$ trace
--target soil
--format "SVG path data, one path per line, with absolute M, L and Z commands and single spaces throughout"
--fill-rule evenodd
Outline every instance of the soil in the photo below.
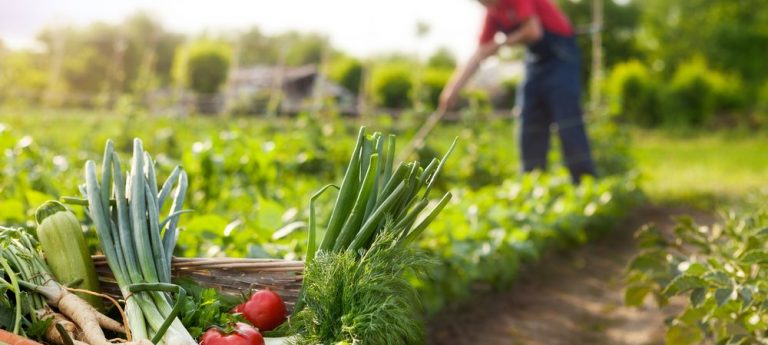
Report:
M 572 251 L 552 253 L 523 272 L 519 280 L 508 291 L 484 294 L 473 300 L 445 310 L 430 320 L 428 344 L 437 345 L 485 344 L 490 345 L 542 344 L 553 345 L 565 344 L 574 345 L 586 344 L 637 345 L 664 344 L 664 320 L 677 313 L 684 302 L 678 299 L 660 311 L 650 297 L 641 309 L 623 306 L 624 282 L 627 264 L 640 250 L 635 246 L 633 234 L 640 226 L 651 222 L 670 232 L 674 224 L 674 216 L 689 215 L 702 224 L 710 224 L 715 218 L 712 214 L 689 209 L 645 206 L 636 210 L 612 232 L 594 242 Z

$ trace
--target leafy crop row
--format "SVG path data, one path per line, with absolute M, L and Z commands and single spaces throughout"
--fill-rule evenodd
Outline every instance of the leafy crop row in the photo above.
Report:
M 294 121 L 270 120 L 216 120 L 195 118 L 185 119 L 184 130 L 175 130 L 176 121 L 164 118 L 120 119 L 75 116 L 56 119 L 61 125 L 54 129 L 35 127 L 33 121 L 16 120 L 0 129 L 0 144 L 4 152 L 0 159 L 0 218 L 3 223 L 22 225 L 34 207 L 47 199 L 76 194 L 84 160 L 99 158 L 99 149 L 108 136 L 114 138 L 116 150 L 125 151 L 130 147 L 130 137 L 139 136 L 156 155 L 158 178 L 164 178 L 177 163 L 183 165 L 189 176 L 188 206 L 196 212 L 183 216 L 185 228 L 180 232 L 176 254 L 186 256 L 208 256 L 301 258 L 305 254 L 309 195 L 325 184 L 340 181 L 358 125 L 336 120 L 301 118 Z M 606 122 L 592 126 L 596 158 L 603 177 L 597 180 L 587 179 L 579 186 L 572 186 L 561 167 L 550 174 L 518 175 L 517 152 L 511 141 L 514 123 L 489 119 L 440 127 L 429 140 L 430 146 L 418 151 L 417 158 L 426 163 L 448 147 L 454 136 L 459 136 L 459 144 L 434 187 L 442 192 L 451 191 L 455 197 L 424 235 L 420 246 L 438 262 L 426 280 L 414 281 L 431 311 L 437 310 L 448 302 L 467 295 L 479 284 L 502 287 L 514 279 L 522 265 L 534 260 L 549 248 L 581 243 L 611 226 L 638 200 L 637 176 L 630 172 L 633 163 L 627 157 L 627 144 L 616 127 Z M 407 118 L 394 122 L 384 118 L 367 125 L 398 134 L 402 145 L 414 128 Z M 325 218 L 330 214 L 332 197 L 318 199 L 318 215 Z M 88 233 L 91 243 L 96 243 L 94 234 Z
M 446 208 L 437 222 L 433 223 L 420 245 L 432 255 L 441 261 L 428 280 L 417 282 L 429 310 L 433 311 L 452 301 L 468 296 L 478 285 L 496 288 L 507 287 L 516 276 L 522 265 L 535 261 L 548 249 L 583 243 L 611 228 L 640 198 L 634 176 L 618 176 L 597 180 L 587 179 L 578 186 L 573 186 L 564 172 L 556 175 L 527 175 L 516 181 L 507 181 L 500 187 L 486 187 L 476 191 L 466 190 L 454 196 L 459 205 Z

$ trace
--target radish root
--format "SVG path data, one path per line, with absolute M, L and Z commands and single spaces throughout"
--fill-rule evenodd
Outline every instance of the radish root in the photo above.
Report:
M 50 306 L 57 308 L 62 315 L 69 318 L 77 327 L 77 333 L 75 338 L 81 341 L 74 344 L 77 345 L 112 345 L 115 344 L 107 340 L 102 328 L 127 333 L 126 327 L 102 314 L 81 298 L 56 283 L 49 282 L 42 286 L 29 286 L 32 290 L 37 292 L 44 296 Z M 149 340 L 140 340 L 138 341 L 128 341 L 121 344 L 129 345 L 153 345 Z M 59 339 L 63 342 L 60 334 Z
M 108 330 L 126 334 L 127 340 L 131 341 L 132 339 L 129 328 L 127 325 L 127 318 L 123 309 L 117 301 L 109 295 L 98 293 L 92 291 L 72 288 L 66 288 L 71 292 L 76 292 L 94 295 L 108 300 L 117 308 L 124 323 L 122 324 L 104 315 L 90 305 L 89 306 L 92 311 L 96 316 L 101 327 Z
M 77 331 L 76 325 L 71 321 L 61 314 L 46 308 L 46 310 L 38 311 L 38 318 L 42 320 L 53 318 L 53 319 L 50 325 L 46 330 L 44 335 L 45 339 L 57 344 L 66 345 L 66 343 L 58 329 L 56 327 L 57 324 L 61 325 L 65 331 L 69 334 L 70 338 L 75 339 L 74 335 Z
M 84 301 L 75 295 L 63 289 L 61 296 L 57 304 L 61 313 L 68 316 L 79 326 L 82 331 L 82 336 L 83 340 L 92 345 L 107 345 L 111 344 L 106 338 L 95 315 L 89 305 Z

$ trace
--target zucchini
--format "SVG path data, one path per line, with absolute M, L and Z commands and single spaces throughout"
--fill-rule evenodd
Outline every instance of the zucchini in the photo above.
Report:
M 96 292 L 100 291 L 99 283 L 94 264 L 90 255 L 81 226 L 75 215 L 62 204 L 56 201 L 48 201 L 37 209 L 36 214 L 37 226 L 37 235 L 48 265 L 58 282 L 66 286 L 74 283 L 76 288 Z M 98 296 L 82 293 L 76 294 L 98 309 L 103 309 L 103 302 Z

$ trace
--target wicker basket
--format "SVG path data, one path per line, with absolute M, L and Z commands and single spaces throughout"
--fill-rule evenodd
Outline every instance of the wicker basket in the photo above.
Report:
M 285 301 L 291 311 L 298 295 L 302 282 L 304 265 L 303 261 L 293 261 L 269 259 L 201 258 L 178 258 L 174 257 L 172 263 L 172 277 L 183 277 L 190 278 L 204 287 L 215 288 L 225 294 L 232 295 L 239 295 L 253 289 L 263 289 L 267 288 L 279 294 Z M 122 297 L 104 256 L 93 256 L 94 262 L 104 291 L 116 297 Z

